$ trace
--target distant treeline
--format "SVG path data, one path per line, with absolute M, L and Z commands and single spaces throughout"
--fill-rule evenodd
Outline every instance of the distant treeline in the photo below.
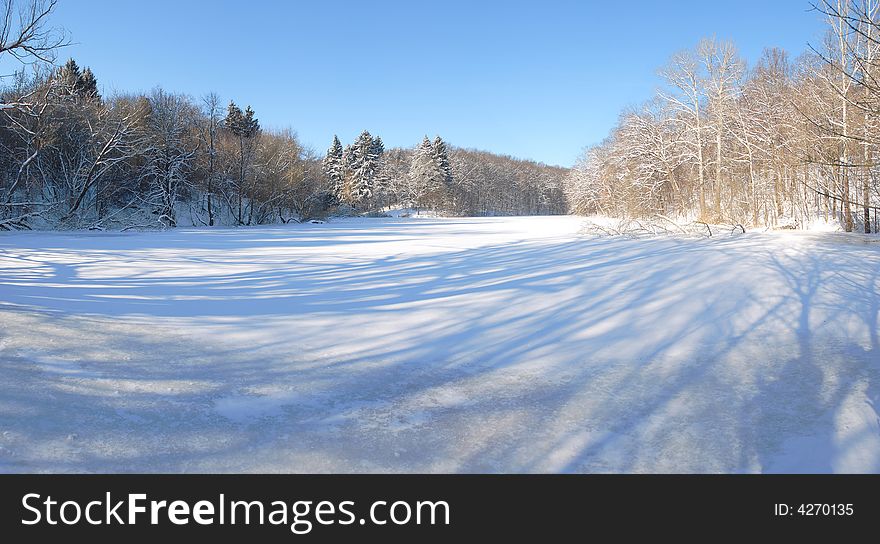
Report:
M 24 13 L 25 18 L 6 17 L 0 38 L 0 59 L 22 59 L 25 69 L 0 81 L 0 229 L 143 228 L 185 225 L 249 225 L 302 220 L 334 214 L 375 214 L 393 206 L 426 209 L 449 215 L 501 215 L 566 213 L 568 209 L 563 184 L 569 170 L 479 151 L 451 148 L 439 137 L 408 149 L 385 149 L 383 142 L 366 131 L 346 147 L 336 138 L 325 157 L 305 147 L 292 130 L 265 130 L 252 109 L 221 100 L 216 93 L 198 99 L 158 89 L 146 94 L 117 94 L 102 97 L 95 73 L 71 60 L 57 69 L 49 60 L 65 45 L 65 37 L 47 25 L 55 0 L 4 0 L 3 9 Z
M 827 17 L 827 32 L 820 46 L 793 60 L 781 49 L 767 49 L 754 67 L 749 70 L 732 43 L 713 39 L 702 40 L 695 49 L 678 52 L 660 72 L 664 85 L 651 101 L 622 113 L 618 124 L 606 141 L 587 150 L 566 185 L 574 211 L 638 218 L 659 215 L 752 225 L 803 227 L 816 218 L 839 221 L 845 230 L 877 231 L 880 196 L 880 23 L 880 2 L 861 0 L 824 0 L 815 2 L 815 11 Z

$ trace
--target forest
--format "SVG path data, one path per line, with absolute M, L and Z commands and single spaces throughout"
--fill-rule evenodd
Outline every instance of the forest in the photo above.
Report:
M 451 148 L 439 137 L 409 149 L 385 149 L 381 138 L 366 131 L 344 148 L 337 137 L 325 157 L 302 144 L 294 130 L 265 130 L 253 109 L 222 100 L 215 92 L 198 99 L 157 88 L 146 94 L 122 93 L 102 97 L 95 72 L 71 59 L 57 67 L 54 59 L 63 54 L 70 37 L 49 22 L 58 0 L 3 0 L 0 59 L 16 59 L 22 66 L 0 82 L 0 229 L 115 229 L 284 223 L 337 214 L 379 214 L 391 206 L 430 210 L 445 215 L 563 214 L 568 210 L 562 186 L 569 170 L 474 150 Z
M 659 71 L 662 85 L 652 99 L 624 111 L 605 142 L 588 147 L 572 169 L 450 145 L 437 135 L 408 148 L 386 148 L 380 136 L 365 130 L 353 142 L 343 143 L 335 136 L 326 153 L 303 144 L 294 130 L 264 130 L 255 111 L 213 93 L 197 98 L 157 88 L 148 93 L 117 93 L 102 97 L 97 74 L 73 60 L 57 62 L 70 38 L 49 21 L 58 0 L 6 0 L 0 34 L 0 59 L 19 61 L 20 68 L 0 81 L 0 229 L 115 229 L 284 223 L 336 215 L 380 215 L 394 207 L 454 216 L 571 214 L 735 224 L 744 227 L 808 228 L 817 221 L 838 224 L 845 231 L 878 232 L 880 189 L 877 173 L 880 117 L 880 3 L 876 0 L 824 0 L 812 9 L 829 23 L 819 44 L 795 59 L 782 49 L 768 48 L 751 68 L 730 41 L 707 37 L 694 48 L 677 53 Z
M 732 42 L 711 38 L 703 39 L 695 48 L 678 53 L 659 71 L 663 85 L 655 96 L 642 105 L 624 111 L 608 139 L 586 150 L 573 170 L 566 191 L 576 213 L 598 213 L 615 217 L 691 219 L 706 222 L 785 228 L 806 228 L 816 220 L 839 223 L 845 231 L 877 232 L 880 183 L 877 176 L 880 117 L 880 23 L 877 0 L 825 0 L 812 6 L 817 15 L 827 19 L 827 31 L 819 45 L 793 60 L 784 50 L 769 47 L 751 69 L 746 65 Z

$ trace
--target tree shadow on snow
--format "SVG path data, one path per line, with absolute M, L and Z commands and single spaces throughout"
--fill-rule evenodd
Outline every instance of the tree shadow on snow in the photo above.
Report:
M 824 251 L 815 244 L 783 253 L 766 238 L 704 240 L 607 238 L 527 241 L 411 254 L 401 251 L 331 254 L 311 251 L 332 241 L 339 247 L 434 236 L 427 220 L 376 230 L 350 225 L 305 230 L 253 229 L 169 233 L 166 239 L 108 248 L 100 237 L 74 242 L 76 258 L 61 250 L 51 256 L 15 253 L 0 271 L 0 372 L 0 471 L 290 471 L 583 472 L 880 471 L 876 405 L 880 401 L 878 327 L 880 275 L 877 251 L 868 246 Z

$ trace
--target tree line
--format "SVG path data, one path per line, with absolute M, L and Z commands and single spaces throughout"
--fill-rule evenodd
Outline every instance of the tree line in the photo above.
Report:
M 379 210 L 395 207 L 411 208 L 416 211 L 429 210 L 447 215 L 518 215 L 563 214 L 569 211 L 563 184 L 568 174 L 567 169 L 482 151 L 450 147 L 439 135 L 432 140 L 425 136 L 418 146 L 408 149 L 397 148 L 386 151 L 380 138 L 374 138 L 365 130 L 352 145 L 345 146 L 335 137 L 323 161 L 323 171 L 329 182 L 331 202 L 362 210 Z
M 52 61 L 68 42 L 64 33 L 48 23 L 58 0 L 0 0 L 0 59 L 20 60 L 23 68 L 10 77 L 0 76 L 0 229 L 144 228 L 186 225 L 248 225 L 305 220 L 330 214 L 378 214 L 393 206 L 406 206 L 454 215 L 565 213 L 568 209 L 563 186 L 568 170 L 487 153 L 453 148 L 438 137 L 411 148 L 386 149 L 381 138 L 366 131 L 346 147 L 336 137 L 325 157 L 304 146 L 293 130 L 266 130 L 251 107 L 223 101 L 214 93 L 198 99 L 158 88 L 148 93 L 119 93 L 102 97 L 96 74 L 72 59 L 57 68 Z
M 605 141 L 586 150 L 567 180 L 566 190 L 574 211 L 626 217 L 670 217 L 758 226 L 804 227 L 817 218 L 838 221 L 846 231 L 877 232 L 880 190 L 878 163 L 880 110 L 880 3 L 876 0 L 826 0 L 813 6 L 829 23 L 821 45 L 793 60 L 783 49 L 766 49 L 754 67 L 748 68 L 733 43 L 712 38 L 702 40 L 696 48 L 676 54 L 660 72 L 664 85 L 648 102 L 623 112 L 616 127 Z
M 214 93 L 197 102 L 187 96 L 156 89 L 147 94 L 120 94 L 102 98 L 94 74 L 71 59 L 61 67 L 19 73 L 0 93 L 0 147 L 3 151 L 0 161 L 0 228 L 89 228 L 174 227 L 181 223 L 197 225 L 252 225 L 306 216 L 316 207 L 322 176 L 312 153 L 301 144 L 293 131 L 271 131 L 263 129 L 250 106 L 243 110 L 233 101 L 224 107 Z

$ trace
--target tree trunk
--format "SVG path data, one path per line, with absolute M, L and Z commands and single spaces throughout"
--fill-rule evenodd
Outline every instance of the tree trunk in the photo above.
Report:
M 716 131 L 716 158 L 714 196 L 714 210 L 715 216 L 719 218 L 722 217 L 721 202 L 721 191 L 723 186 L 722 181 L 722 139 L 723 123 L 719 121 L 719 125 Z

